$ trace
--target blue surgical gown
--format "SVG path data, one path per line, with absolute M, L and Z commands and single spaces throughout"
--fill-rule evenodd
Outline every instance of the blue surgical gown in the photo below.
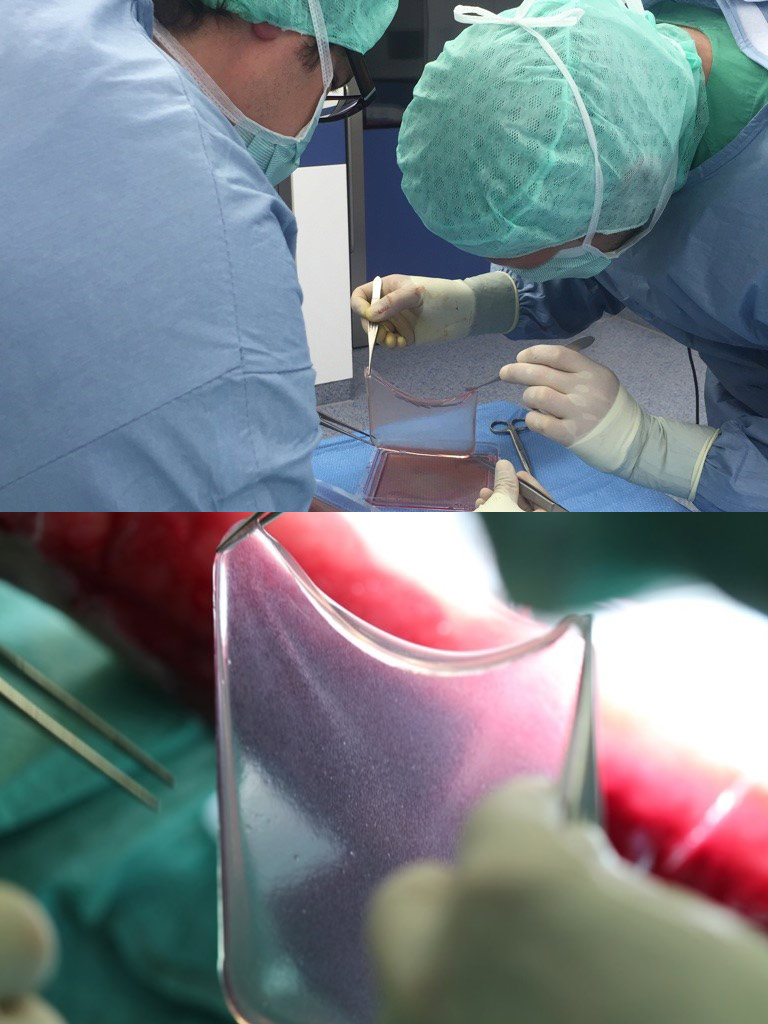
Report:
M 0 88 L 4 110 L 0 149 L 0 510 L 303 510 L 314 492 L 310 458 L 319 436 L 314 397 L 314 376 L 306 340 L 295 263 L 296 223 L 228 123 L 177 64 L 152 43 L 152 0 L 42 0 L 5 5 L 0 53 Z
M 604 314 L 630 309 L 654 327 L 697 351 L 708 368 L 705 395 L 708 422 L 721 430 L 706 459 L 695 502 L 702 511 L 768 511 L 768 110 L 765 106 L 729 145 L 689 173 L 685 186 L 675 194 L 654 230 L 613 263 L 609 270 L 590 280 L 558 280 L 536 285 L 517 280 L 521 290 L 521 321 L 513 336 L 518 339 L 567 337 L 583 330 Z M 754 13 L 768 14 L 768 4 L 751 4 Z

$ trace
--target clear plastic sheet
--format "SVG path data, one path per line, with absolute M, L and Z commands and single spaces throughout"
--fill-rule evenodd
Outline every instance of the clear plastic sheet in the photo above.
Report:
M 575 632 L 555 632 L 518 614 L 514 643 L 488 651 L 438 651 L 408 643 L 367 624 L 328 599 L 260 528 L 218 557 L 216 572 L 222 907 L 225 992 L 238 1020 L 287 1024 L 368 1024 L 375 1016 L 363 934 L 364 909 L 376 885 L 396 867 L 421 857 L 450 858 L 466 811 L 491 787 L 522 772 L 556 776 L 560 771 L 571 723 L 583 646 Z M 513 742 L 523 720 L 528 743 Z
M 366 500 L 375 506 L 398 509 L 444 511 L 473 511 L 480 490 L 485 487 L 493 487 L 494 471 L 492 467 L 498 457 L 497 450 L 490 446 L 480 445 L 476 451 L 485 459 L 418 454 L 380 449 L 372 465 L 364 489 Z
M 364 498 L 350 493 L 334 485 L 318 480 L 316 484 L 315 495 L 309 508 L 310 512 L 334 511 L 357 512 L 369 512 L 376 511 Z
M 369 368 L 365 373 L 369 413 L 369 430 L 376 445 L 383 449 L 416 453 L 467 456 L 475 449 L 475 425 L 478 397 L 477 389 L 471 389 L 451 398 L 434 400 L 412 395 L 400 389 Z
M 434 520 L 400 516 L 365 520 L 343 516 L 368 543 L 363 551 L 339 530 L 329 533 L 326 549 L 297 517 L 280 517 L 281 536 L 334 592 L 330 600 L 267 535 L 252 532 L 218 558 L 216 573 L 223 949 L 223 982 L 239 1020 L 280 1024 L 371 1024 L 374 1014 L 362 932 L 366 903 L 379 880 L 403 863 L 423 857 L 450 858 L 467 809 L 494 784 L 523 772 L 558 773 L 570 723 L 582 648 L 580 638 L 567 634 L 516 660 L 513 655 L 547 628 L 513 609 L 493 618 L 478 594 L 463 595 L 475 575 L 472 559 L 446 544 L 462 609 L 482 609 L 472 625 L 448 609 L 444 590 L 418 556 L 434 539 Z M 758 666 L 768 638 L 768 621 L 717 596 L 687 598 L 676 591 L 619 604 L 598 614 L 595 633 L 598 692 L 598 758 L 608 834 L 620 853 L 646 870 L 698 890 L 768 929 L 768 765 L 764 742 L 768 698 Z M 394 521 L 411 536 L 385 548 L 380 535 Z

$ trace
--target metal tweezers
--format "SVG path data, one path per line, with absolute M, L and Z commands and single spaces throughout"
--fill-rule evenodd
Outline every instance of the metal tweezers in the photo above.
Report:
M 583 336 L 572 341 L 562 346 L 576 352 L 580 352 L 591 346 L 595 340 L 594 336 Z M 498 375 L 493 378 L 473 387 L 473 390 L 479 390 L 494 384 L 503 383 Z
M 579 616 L 578 624 L 584 638 L 584 652 L 571 732 L 559 784 L 559 792 L 564 818 L 567 822 L 589 822 L 599 825 L 603 824 L 603 811 L 596 752 L 596 703 L 593 670 L 592 615 Z
M 352 426 L 318 409 L 318 414 L 321 425 L 336 432 L 340 433 L 370 445 L 373 447 L 377 447 L 370 433 L 361 429 Z
M 159 810 L 159 802 L 153 794 L 21 693 L 8 679 L 0 674 L 0 697 L 31 720 L 35 724 L 152 810 Z M 25 678 L 74 713 L 82 720 L 152 773 L 166 785 L 174 786 L 173 776 L 160 764 L 88 707 L 13 651 L 0 644 L 0 658 Z

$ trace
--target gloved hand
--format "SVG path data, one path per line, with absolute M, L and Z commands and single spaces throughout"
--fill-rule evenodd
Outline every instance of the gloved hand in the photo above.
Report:
M 368 928 L 382 1000 L 379 1024 L 578 1024 L 673 1024 L 762 1024 L 768 999 L 768 940 L 736 917 L 692 893 L 644 875 L 617 856 L 601 831 L 593 826 L 561 825 L 554 789 L 541 779 L 510 782 L 481 804 L 468 821 L 456 865 L 424 862 L 405 868 L 383 884 L 373 899 Z
M 494 272 L 463 280 L 392 275 L 382 278 L 382 298 L 371 306 L 372 282 L 362 285 L 352 293 L 351 307 L 363 320 L 363 327 L 367 330 L 368 322 L 381 324 L 376 341 L 390 348 L 464 338 L 471 334 L 507 333 L 515 328 L 519 318 L 519 306 L 516 286 L 511 276 L 502 272 Z
M 649 415 L 621 385 L 612 371 L 582 354 L 558 345 L 537 345 L 519 352 L 516 363 L 501 368 L 500 379 L 525 386 L 521 401 L 530 411 L 525 424 L 531 429 L 567 447 L 591 466 L 639 484 L 692 500 L 695 496 L 706 456 L 718 432 L 715 428 L 683 423 Z
M 476 502 L 475 510 L 483 513 L 503 512 L 544 511 L 540 509 L 534 509 L 526 499 L 520 496 L 519 492 L 518 477 L 526 480 L 543 490 L 542 486 L 536 479 L 526 472 L 517 473 L 512 463 L 506 460 L 500 460 L 496 463 L 495 472 L 494 489 L 482 488 Z
M 32 993 L 47 982 L 58 960 L 58 941 L 53 923 L 44 908 L 29 894 L 17 886 L 0 881 L 0 1024 L 65 1024 L 62 1017 L 46 1002 Z

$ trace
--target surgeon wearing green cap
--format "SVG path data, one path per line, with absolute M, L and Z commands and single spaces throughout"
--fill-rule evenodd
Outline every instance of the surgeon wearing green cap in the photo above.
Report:
M 383 298 L 371 307 L 370 285 L 353 294 L 353 309 L 381 326 L 379 341 L 391 347 L 498 332 L 533 342 L 574 336 L 603 315 L 626 308 L 699 354 L 707 365 L 707 426 L 649 416 L 605 366 L 559 346 L 533 344 L 500 371 L 501 379 L 523 386 L 528 427 L 563 445 L 593 467 L 692 501 L 702 511 L 767 511 L 768 503 L 768 12 L 763 4 L 664 2 L 645 12 L 639 0 L 528 0 L 498 15 L 477 7 L 456 7 L 456 19 L 468 26 L 426 68 L 404 117 L 397 151 L 405 195 L 428 229 L 464 251 L 490 259 L 496 271 L 463 281 L 393 275 L 384 279 Z
M 316 489 L 311 458 L 321 436 L 296 263 L 297 224 L 275 188 L 297 168 L 320 120 L 346 118 L 373 98 L 362 55 L 382 36 L 397 8 L 397 0 L 45 0 L 9 5 L 0 46 L 0 94 L 12 98 L 0 144 L 0 222 L 4 241 L 0 282 L 0 334 L 4 346 L 1 379 L 0 510 L 195 511 L 306 510 Z M 328 91 L 346 84 L 348 92 L 325 103 Z

